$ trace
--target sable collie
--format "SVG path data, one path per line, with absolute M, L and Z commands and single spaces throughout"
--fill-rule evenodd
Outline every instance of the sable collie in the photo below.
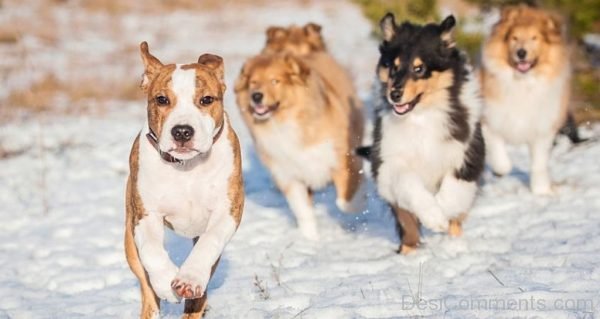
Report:
M 562 31 L 561 22 L 557 17 L 542 10 L 521 5 L 503 8 L 500 20 L 494 27 L 492 33 L 483 46 L 482 86 L 484 99 L 483 124 L 483 131 L 487 144 L 488 163 L 497 175 L 505 175 L 511 171 L 512 166 L 504 144 L 528 144 L 531 158 L 530 170 L 530 187 L 533 194 L 548 195 L 553 193 L 548 165 L 550 153 L 555 136 L 566 119 L 569 104 L 571 70 L 568 51 Z
M 361 118 L 353 118 L 358 115 L 351 110 L 350 106 L 334 89 L 333 84 L 326 81 L 310 62 L 290 54 L 262 54 L 248 60 L 243 67 L 235 85 L 237 103 L 253 137 L 258 155 L 270 172 L 277 186 L 284 194 L 291 209 L 295 215 L 301 232 L 309 239 L 318 239 L 317 224 L 312 203 L 312 191 L 323 187 L 333 180 L 337 193 L 337 206 L 344 211 L 356 211 L 363 197 L 357 195 L 362 179 L 360 173 L 362 164 L 360 158 L 354 155 L 353 149 L 358 146 L 362 138 L 360 129 L 354 127 L 354 123 L 363 123 Z
M 464 55 L 455 46 L 452 36 L 455 19 L 451 15 L 439 24 L 416 25 L 408 22 L 397 25 L 393 15 L 389 13 L 380 22 L 384 40 L 380 46 L 380 58 L 377 71 L 382 86 L 379 104 L 377 108 L 372 149 L 370 153 L 373 174 L 379 194 L 391 205 L 396 215 L 402 242 L 399 249 L 400 253 L 407 253 L 419 246 L 419 223 L 435 231 L 447 231 L 456 237 L 462 233 L 462 222 L 472 205 L 478 188 L 476 182 L 484 167 L 484 144 L 479 123 L 481 104 L 477 78 L 473 75 Z

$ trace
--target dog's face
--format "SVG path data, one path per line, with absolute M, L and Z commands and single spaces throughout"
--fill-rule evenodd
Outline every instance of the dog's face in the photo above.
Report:
M 170 64 L 164 65 L 155 57 L 150 54 L 147 43 L 143 42 L 141 46 L 141 56 L 145 69 L 141 86 L 142 90 L 147 94 L 148 125 L 157 137 L 160 150 L 169 154 L 178 159 L 184 160 L 192 158 L 197 155 L 207 153 L 212 147 L 213 139 L 223 124 L 224 114 L 222 101 L 225 88 L 223 80 L 223 60 L 216 55 L 206 54 L 200 56 L 197 63 L 181 65 Z
M 393 14 L 387 14 L 380 23 L 383 35 L 383 41 L 379 48 L 381 54 L 377 69 L 379 80 L 384 83 L 386 88 L 385 92 L 387 100 L 396 114 L 401 115 L 409 113 L 416 107 L 426 107 L 433 104 L 441 98 L 446 96 L 446 89 L 451 86 L 453 79 L 453 69 L 459 59 L 459 52 L 455 49 L 451 34 L 455 21 L 454 16 L 449 16 L 440 24 L 430 24 L 423 26 L 416 25 L 406 22 L 400 25 L 396 25 Z
M 304 86 L 306 78 L 309 73 L 309 69 L 298 59 L 290 55 L 267 55 L 263 54 L 251 59 L 244 65 L 235 85 L 235 90 L 238 95 L 238 103 L 243 112 L 249 112 L 256 120 L 261 121 L 267 120 L 283 107 L 287 107 L 289 103 L 285 103 L 290 99 L 293 99 L 293 95 L 298 86 Z
M 512 28 L 507 35 L 507 47 L 509 51 L 509 56 L 510 64 L 514 66 L 519 71 L 524 73 L 527 72 L 536 65 L 538 58 L 543 47 L 543 37 L 540 31 L 536 26 L 530 25 L 517 25 Z
M 314 23 L 309 23 L 302 27 L 294 26 L 287 27 L 287 28 L 275 26 L 269 27 L 266 32 L 266 44 L 263 53 L 289 53 L 301 56 L 307 55 L 314 52 L 325 51 L 325 45 L 321 33 L 321 26 Z
M 526 73 L 535 68 L 548 50 L 548 46 L 553 43 L 560 42 L 562 37 L 561 24 L 560 18 L 544 11 L 522 5 L 505 7 L 502 11 L 500 20 L 494 30 L 495 35 L 503 40 L 506 53 L 507 63 L 521 73 Z

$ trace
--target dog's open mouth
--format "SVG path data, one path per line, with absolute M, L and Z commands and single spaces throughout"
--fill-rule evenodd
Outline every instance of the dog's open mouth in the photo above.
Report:
M 422 93 L 419 93 L 413 100 L 406 103 L 398 104 L 393 104 L 392 106 L 395 113 L 399 115 L 403 115 L 413 110 L 416 105 L 420 100 Z
M 252 112 L 255 118 L 262 119 L 267 118 L 272 111 L 276 110 L 279 106 L 279 102 L 278 102 L 271 105 L 260 104 L 256 104 L 252 106 L 251 105 Z
M 516 61 L 515 67 L 519 72 L 524 73 L 528 72 L 529 71 L 535 66 L 536 62 L 537 61 L 518 61 L 517 63 Z

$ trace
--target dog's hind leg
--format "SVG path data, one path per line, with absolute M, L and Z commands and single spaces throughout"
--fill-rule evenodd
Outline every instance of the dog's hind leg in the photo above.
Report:
M 398 225 L 398 230 L 401 240 L 401 244 L 398 250 L 398 253 L 406 255 L 412 252 L 419 246 L 420 242 L 420 225 L 418 220 L 416 216 L 408 211 L 397 206 L 393 206 L 392 208 L 396 216 Z
M 127 261 L 132 271 L 136 276 L 140 282 L 142 305 L 140 318 L 146 319 L 155 318 L 158 316 L 160 309 L 159 299 L 151 288 L 148 276 L 141 263 L 137 249 L 134 241 L 133 232 L 133 225 L 132 216 L 128 214 L 126 223 L 125 236 L 125 249 Z
M 366 207 L 366 196 L 364 182 L 361 174 L 362 162 L 359 157 L 347 153 L 341 160 L 338 167 L 333 173 L 333 182 L 335 186 L 337 195 L 336 204 L 338 208 L 344 212 L 358 212 L 363 211 Z

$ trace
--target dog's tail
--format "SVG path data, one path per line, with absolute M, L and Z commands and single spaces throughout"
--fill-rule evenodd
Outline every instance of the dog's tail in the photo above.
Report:
M 370 160 L 371 158 L 372 150 L 372 146 L 361 146 L 355 149 L 355 154 L 366 159 L 366 160 Z
M 565 123 L 561 129 L 560 129 L 559 133 L 568 137 L 570 141 L 574 144 L 578 144 L 586 141 L 588 140 L 579 136 L 578 130 L 573 114 L 569 112 Z

